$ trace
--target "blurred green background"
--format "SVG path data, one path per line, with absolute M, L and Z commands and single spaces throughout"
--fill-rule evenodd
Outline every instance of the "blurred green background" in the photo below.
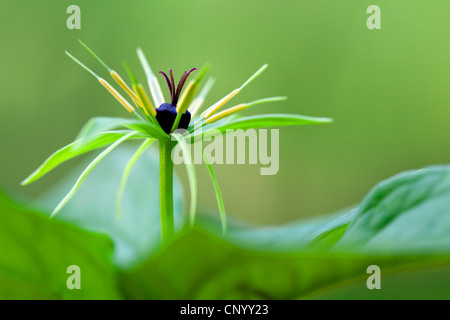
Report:
M 140 45 L 147 54 L 154 71 L 174 69 L 177 77 L 185 70 L 208 61 L 214 63 L 210 74 L 217 79 L 207 103 L 213 103 L 239 85 L 263 63 L 269 63 L 269 69 L 235 100 L 243 102 L 267 96 L 288 95 L 288 102 L 264 105 L 245 113 L 280 112 L 333 117 L 335 121 L 332 125 L 286 128 L 280 129 L 280 170 L 276 176 L 260 176 L 258 165 L 215 165 L 229 215 L 255 224 L 273 224 L 329 212 L 358 203 L 374 184 L 401 171 L 449 161 L 450 150 L 446 148 L 450 139 L 450 51 L 448 14 L 450 7 L 449 1 L 388 0 L 228 1 L 142 1 L 44 1 L 2 0 L 0 6 L 1 76 L 0 81 L 0 163 L 0 188 L 33 197 L 39 194 L 63 176 L 77 161 L 58 169 L 40 182 L 25 188 L 18 184 L 52 152 L 73 140 L 83 124 L 92 116 L 127 116 L 122 107 L 89 75 L 65 56 L 64 51 L 68 50 L 98 72 L 104 71 L 78 44 L 79 37 L 125 76 L 122 64 L 126 60 L 144 79 L 134 50 Z M 199 206 L 202 212 L 216 211 L 215 196 L 206 170 L 199 166 Z M 381 6 L 382 30 L 366 29 L 367 7 L 373 4 Z M 81 30 L 66 29 L 67 6 L 75 4 L 81 7 Z M 181 178 L 186 180 L 184 168 L 178 168 Z

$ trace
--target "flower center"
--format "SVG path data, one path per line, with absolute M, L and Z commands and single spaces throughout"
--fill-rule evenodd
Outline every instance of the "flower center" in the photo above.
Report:
M 176 108 L 181 92 L 186 81 L 188 77 L 197 68 L 193 68 L 188 72 L 185 71 L 181 77 L 179 82 L 176 88 L 172 69 L 169 70 L 169 76 L 165 73 L 161 71 L 160 72 L 165 78 L 170 91 L 171 99 L 171 103 L 164 103 L 156 109 L 156 118 L 161 127 L 165 132 L 169 134 L 171 130 L 175 120 L 177 116 L 177 112 Z M 191 118 L 191 114 L 187 110 L 181 116 L 178 128 L 183 129 L 187 129 Z

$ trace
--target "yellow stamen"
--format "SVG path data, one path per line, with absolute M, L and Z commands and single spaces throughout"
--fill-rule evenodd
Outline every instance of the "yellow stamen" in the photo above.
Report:
M 131 113 L 132 113 L 136 110 L 116 91 L 105 79 L 104 81 L 104 79 L 99 77 L 98 80 L 119 102 Z
M 178 114 L 181 110 L 183 114 L 187 109 L 189 103 L 195 93 L 196 89 L 194 86 L 195 82 L 194 80 L 191 80 L 186 88 L 183 93 L 178 102 L 176 110 Z M 198 87 L 198 86 L 199 85 L 195 86 Z
M 151 114 L 154 116 L 156 116 L 156 112 L 147 95 L 142 85 L 143 84 L 139 84 L 134 88 L 140 99 L 143 103 L 144 107 L 144 111 L 147 115 Z
M 139 90 L 136 84 L 134 84 L 132 85 L 133 91 L 137 96 L 139 99 L 139 104 L 137 104 L 140 109 L 143 110 L 146 115 L 149 115 L 149 112 L 148 112 L 146 107 L 144 107 L 143 99 L 138 91 Z
M 131 90 L 120 76 L 118 73 L 113 70 L 112 69 L 110 73 L 113 78 L 123 89 L 133 100 L 136 104 L 138 106 L 142 108 L 143 108 L 142 102 L 141 101 L 137 95 Z
M 201 114 L 201 117 L 206 119 L 208 118 L 214 113 L 218 110 L 224 105 L 231 99 L 236 95 L 239 93 L 240 89 L 236 89 L 216 103 Z
M 225 110 L 208 118 L 206 121 L 207 124 L 213 123 L 219 120 L 236 113 L 243 110 L 247 109 L 249 106 L 246 104 L 240 104 Z

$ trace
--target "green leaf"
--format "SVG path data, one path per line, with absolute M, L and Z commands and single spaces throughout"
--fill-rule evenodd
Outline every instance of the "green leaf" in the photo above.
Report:
M 69 192 L 66 195 L 57 206 L 52 213 L 52 217 L 53 216 L 58 213 L 61 209 L 73 196 L 80 187 L 84 181 L 94 168 L 115 148 L 121 143 L 133 136 L 137 132 L 131 132 L 126 135 L 122 137 L 115 142 L 107 148 L 94 159 L 86 168 L 78 178 L 76 182 Z
M 242 117 L 224 124 L 212 124 L 206 125 L 202 128 L 203 132 L 203 135 L 207 137 L 211 135 L 213 131 L 208 131 L 213 129 L 218 130 L 224 134 L 226 133 L 226 130 L 231 129 L 235 130 L 240 129 L 244 130 L 254 128 L 252 129 L 271 127 L 291 126 L 316 124 L 329 123 L 333 121 L 329 118 L 321 118 L 290 114 L 267 114 L 263 115 L 259 115 Z M 193 135 L 196 136 L 200 134 L 194 131 Z
M 115 117 L 96 117 L 90 119 L 83 127 L 78 135 L 76 139 L 76 142 L 73 146 L 74 151 L 75 150 L 85 145 L 91 141 L 96 139 L 97 135 L 102 132 L 113 130 L 113 129 L 124 128 L 127 123 L 133 123 L 137 120 Z
M 435 300 L 450 299 L 450 292 L 448 289 L 450 286 L 450 266 L 449 261 L 444 261 L 403 268 L 395 268 L 392 270 L 387 270 L 381 269 L 381 290 L 368 290 L 366 282 L 369 274 L 358 277 L 329 286 L 320 289 L 300 298 L 302 299 L 339 300 Z
M 184 161 L 188 175 L 190 187 L 191 200 L 189 216 L 190 218 L 190 224 L 194 226 L 196 210 L 197 194 L 197 181 L 196 177 L 195 168 L 192 162 L 190 148 L 186 142 L 184 137 L 180 134 L 175 131 L 172 135 L 179 143 L 182 150 Z
M 450 166 L 437 166 L 415 171 L 409 171 L 393 177 L 377 185 L 367 196 L 358 208 L 341 213 L 334 214 L 305 221 L 278 226 L 239 229 L 231 234 L 229 238 L 234 243 L 238 243 L 252 249 L 289 252 L 301 249 L 306 250 L 331 249 L 337 251 L 343 251 L 384 254 L 450 254 L 450 217 L 446 213 L 450 207 Z
M 115 219 L 116 201 L 117 192 L 121 186 L 122 173 L 130 159 L 135 153 L 139 145 L 135 141 L 120 145 L 105 158 L 92 172 L 74 196 L 53 219 L 64 221 L 84 229 L 90 230 L 108 235 L 114 241 L 114 250 L 112 258 L 115 265 L 121 269 L 126 269 L 134 267 L 159 250 L 160 246 L 159 179 L 159 169 L 158 152 L 152 148 L 147 149 L 136 162 L 129 174 L 127 185 L 122 198 L 122 215 L 120 220 Z M 66 191 L 70 189 L 82 170 L 94 159 L 92 155 L 73 169 L 59 182 L 55 184 L 35 201 L 35 204 L 50 212 L 64 196 Z M 179 230 L 185 222 L 182 207 L 182 197 L 180 180 L 174 175 L 174 215 L 176 228 Z
M 110 254 L 112 250 L 112 243 L 107 237 L 78 229 L 65 223 L 50 219 L 43 214 L 27 208 L 15 201 L 9 199 L 0 191 L 0 242 L 1 246 L 0 263 L 0 300 L 29 299 L 119 299 L 123 297 L 118 290 L 118 281 L 115 270 L 110 261 Z M 68 289 L 66 283 L 72 273 L 67 273 L 67 268 L 72 265 L 79 266 L 81 274 L 81 289 Z
M 201 151 L 202 153 L 202 157 L 205 164 L 211 177 L 216 195 L 219 210 L 222 226 L 222 230 L 223 234 L 226 234 L 227 230 L 226 213 L 223 199 L 217 179 L 215 173 L 209 160 L 202 148 L 199 144 L 196 144 Z
M 163 131 L 159 125 L 157 125 L 150 123 L 145 122 L 133 121 L 134 122 L 127 123 L 125 126 L 130 129 L 135 130 L 144 134 L 149 138 L 154 138 L 161 139 L 168 138 L 168 135 Z
M 377 185 L 367 196 L 361 204 L 355 217 L 340 241 L 336 244 L 336 250 L 346 250 L 394 254 L 450 254 L 450 166 L 436 166 L 402 173 Z
M 131 169 L 132 169 L 136 162 L 148 148 L 156 139 L 146 139 L 137 150 L 133 156 L 131 157 L 124 170 L 123 173 L 120 186 L 118 193 L 116 197 L 116 218 L 120 218 L 121 214 L 122 199 Z
M 322 251 L 330 249 L 339 241 L 349 224 L 354 218 L 356 214 L 356 209 L 352 210 L 347 210 L 336 213 L 277 226 L 272 226 L 253 228 L 252 227 L 238 228 L 234 231 L 229 233 L 228 240 L 233 243 L 250 249 L 259 251 L 282 252 L 315 251 Z
M 401 174 L 381 183 L 372 190 L 357 209 L 304 223 L 275 227 L 247 230 L 235 228 L 225 238 L 206 230 L 200 224 L 180 235 L 172 245 L 158 255 L 151 258 L 139 268 L 123 277 L 124 286 L 127 297 L 139 298 L 220 299 L 258 299 L 335 298 L 346 297 L 413 299 L 420 298 L 449 299 L 450 293 L 446 288 L 450 283 L 449 273 L 450 269 L 450 166 L 437 166 Z M 382 291 L 370 291 L 365 284 L 368 279 L 367 268 L 372 265 L 380 266 L 382 274 Z M 181 264 L 190 268 L 179 268 Z M 387 284 L 383 284 L 386 276 Z
M 140 267 L 123 275 L 124 294 L 130 299 L 293 299 L 306 296 L 322 288 L 358 277 L 368 277 L 366 270 L 369 265 L 376 264 L 386 273 L 399 268 L 404 269 L 421 266 L 427 266 L 450 261 L 444 258 L 396 257 L 355 254 L 340 254 L 328 252 L 306 252 L 302 251 L 287 253 L 254 251 L 237 245 L 232 245 L 227 241 L 196 227 L 185 232 L 166 250 L 151 258 Z M 189 267 L 180 268 L 180 265 Z
M 126 130 L 124 131 L 120 131 L 102 132 L 97 134 L 94 139 L 87 141 L 82 144 L 80 144 L 76 141 L 58 150 L 45 160 L 43 164 L 30 175 L 22 182 L 22 185 L 27 185 L 37 180 L 59 165 L 78 156 L 88 152 L 108 145 L 116 141 L 132 131 Z M 132 138 L 142 138 L 142 136 L 137 135 Z M 74 145 L 78 143 L 78 146 L 75 150 Z

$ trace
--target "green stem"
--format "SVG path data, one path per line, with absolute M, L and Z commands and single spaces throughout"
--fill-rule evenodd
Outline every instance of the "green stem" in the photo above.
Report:
M 174 235 L 174 225 L 173 202 L 173 162 L 171 158 L 171 152 L 175 144 L 169 139 L 159 139 L 160 161 L 160 178 L 159 176 L 160 184 L 160 212 L 161 234 L 162 245 L 165 246 L 170 242 Z

